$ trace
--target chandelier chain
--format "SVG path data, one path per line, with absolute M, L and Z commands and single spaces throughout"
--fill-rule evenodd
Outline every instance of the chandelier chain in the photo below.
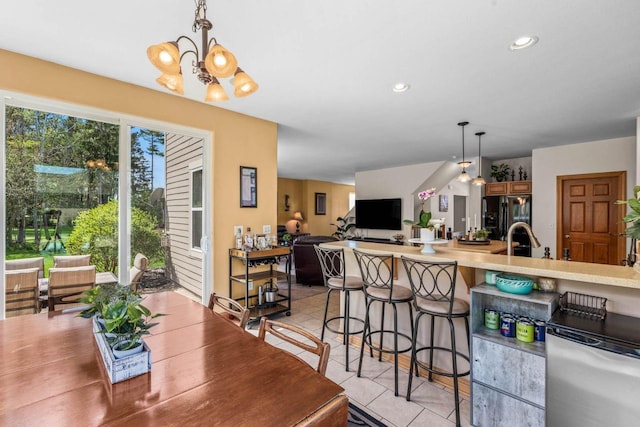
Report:
M 192 28 L 193 32 L 197 32 L 199 30 L 203 28 L 203 23 L 207 20 L 206 16 L 207 6 L 205 0 L 194 0 L 196 7 L 193 25 Z

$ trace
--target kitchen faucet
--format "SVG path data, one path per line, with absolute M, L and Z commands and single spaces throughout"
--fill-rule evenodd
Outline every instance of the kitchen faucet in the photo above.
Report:
M 532 248 L 537 248 L 541 246 L 540 242 L 538 240 L 532 230 L 529 224 L 525 222 L 515 222 L 509 227 L 507 235 L 507 247 L 509 256 L 513 255 L 513 246 L 512 248 L 513 240 L 513 233 L 516 228 L 520 227 L 524 228 L 529 236 L 531 243 Z

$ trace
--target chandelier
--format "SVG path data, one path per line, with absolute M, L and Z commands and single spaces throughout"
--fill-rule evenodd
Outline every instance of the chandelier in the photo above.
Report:
M 212 24 L 206 17 L 206 0 L 196 0 L 196 7 L 194 21 L 192 27 L 194 34 L 201 30 L 201 48 L 190 38 L 184 35 L 179 37 L 174 41 L 166 42 L 148 47 L 147 55 L 152 64 L 163 73 L 156 81 L 161 85 L 172 91 L 181 95 L 184 95 L 182 70 L 180 64 L 183 57 L 189 53 L 196 57 L 192 62 L 193 73 L 197 76 L 198 80 L 207 86 L 205 102 L 225 101 L 229 99 L 218 79 L 233 76 L 232 82 L 235 97 L 244 97 L 256 91 L 258 86 L 238 65 L 236 58 L 231 52 L 218 43 L 214 36 L 209 40 L 208 32 L 212 29 Z M 188 49 L 181 52 L 179 45 L 183 40 Z

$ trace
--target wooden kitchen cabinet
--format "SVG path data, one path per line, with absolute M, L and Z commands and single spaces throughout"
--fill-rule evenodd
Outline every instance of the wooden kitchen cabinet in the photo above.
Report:
M 535 291 L 528 295 L 519 295 L 502 292 L 494 286 L 483 284 L 471 288 L 471 330 L 472 334 L 471 353 L 471 418 L 473 426 L 504 426 L 523 425 L 544 427 L 545 423 L 545 343 L 538 341 L 528 343 L 502 336 L 499 330 L 491 330 L 484 327 L 484 312 L 486 308 L 539 320 L 548 321 L 558 306 L 559 295 L 555 293 L 544 293 Z
M 520 181 L 498 182 L 487 183 L 485 186 L 485 196 L 498 195 L 507 195 L 530 194 L 532 193 L 532 181 L 529 180 L 525 181 Z

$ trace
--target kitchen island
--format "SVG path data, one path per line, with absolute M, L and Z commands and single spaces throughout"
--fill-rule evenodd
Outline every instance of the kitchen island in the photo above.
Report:
M 356 241 L 337 241 L 322 244 L 323 247 L 343 248 L 345 252 L 347 275 L 361 275 L 352 250 L 356 249 L 372 253 L 393 254 L 398 258 L 402 256 L 431 261 L 457 261 L 459 266 L 470 269 L 471 275 L 460 274 L 458 278 L 455 294 L 457 298 L 470 301 L 468 288 L 483 282 L 487 270 L 517 274 L 532 277 L 536 280 L 541 277 L 556 279 L 558 293 L 569 291 L 607 298 L 607 311 L 640 317 L 640 274 L 632 268 L 627 267 L 566 261 L 500 255 L 464 250 L 443 245 L 435 247 L 436 254 L 425 255 L 420 253 L 421 246 L 404 246 Z M 359 293 L 351 293 L 351 314 L 361 318 L 364 314 L 364 295 Z M 467 352 L 463 319 L 456 319 L 456 340 L 460 351 Z M 398 260 L 395 265 L 397 285 L 410 287 L 402 263 Z M 410 332 L 408 316 L 403 307 L 398 307 L 399 332 Z M 447 342 L 448 328 L 443 324 L 436 324 L 436 339 Z M 439 354 L 434 361 L 435 365 L 445 369 L 450 368 L 450 359 Z M 429 328 L 422 328 L 418 341 L 422 345 L 429 341 Z M 408 368 L 409 362 L 409 354 L 403 354 L 400 361 L 401 366 Z M 463 392 L 469 393 L 469 382 L 463 380 L 460 387 Z M 447 379 L 437 377 L 436 381 L 448 384 Z M 459 364 L 458 369 L 462 371 L 467 367 Z M 506 297 L 512 295 L 495 290 Z M 379 323 L 379 318 L 372 320 L 373 324 Z M 360 343 L 356 336 L 354 341 Z

